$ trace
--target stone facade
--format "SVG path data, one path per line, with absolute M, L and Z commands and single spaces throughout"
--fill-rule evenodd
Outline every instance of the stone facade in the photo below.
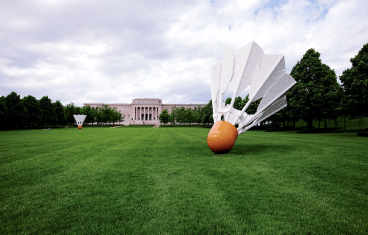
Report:
M 162 104 L 162 99 L 146 98 L 135 98 L 131 104 L 113 103 L 115 104 L 106 104 L 110 107 L 114 108 L 118 111 L 123 114 L 124 119 L 123 123 L 137 125 L 149 124 L 156 125 L 160 123 L 158 118 L 162 111 L 162 110 L 167 109 L 169 114 L 170 114 L 173 107 L 175 106 L 178 108 L 182 107 L 189 108 L 201 107 L 202 108 L 206 106 L 205 104 Z M 103 103 L 84 103 L 84 106 L 90 105 L 92 108 L 101 107 L 107 105 Z

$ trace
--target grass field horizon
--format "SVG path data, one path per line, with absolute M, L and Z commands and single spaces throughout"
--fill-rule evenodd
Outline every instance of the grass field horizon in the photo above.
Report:
M 137 127 L 121 128 L 87 128 L 80 130 L 75 128 L 47 130 L 36 130 L 0 131 L 0 164 L 0 234 L 234 234 L 368 234 L 368 138 L 360 137 L 353 133 L 331 133 L 304 135 L 295 131 L 279 132 L 249 131 L 239 136 L 234 147 L 228 154 L 216 155 L 208 148 L 206 140 L 209 128 L 141 128 Z
M 346 128 L 347 130 L 352 129 L 357 130 L 368 128 L 368 119 L 367 117 L 352 119 L 345 117 L 345 125 L 344 122 L 344 117 L 337 117 L 337 127 L 342 129 Z M 115 123 L 111 123 L 104 125 L 91 125 L 84 123 L 83 126 L 85 128 L 94 127 L 92 128 L 100 127 L 123 126 L 123 124 Z M 295 127 L 299 128 L 302 127 L 307 127 L 307 122 L 301 119 L 295 123 Z M 324 128 L 324 121 L 320 122 L 314 119 L 313 123 L 313 127 L 316 128 L 321 127 L 319 128 Z M 327 119 L 326 123 L 328 128 L 335 128 L 335 120 Z M 70 128 L 77 128 L 77 124 L 74 125 L 56 125 L 56 128 L 63 128 L 67 126 Z M 155 125 L 136 125 L 132 124 L 128 127 L 152 127 Z M 44 128 L 54 128 L 54 125 L 50 124 L 45 124 Z M 161 127 L 171 127 L 170 123 L 165 124 L 161 123 Z M 173 127 L 177 126 L 178 127 L 183 125 L 187 127 L 187 124 L 180 124 L 176 123 Z M 292 122 L 285 122 L 286 126 L 292 126 Z M 203 126 L 203 122 L 199 124 L 192 124 L 192 126 L 199 126 L 197 125 Z M 210 125 L 206 122 L 205 127 L 207 127 Z M 278 123 L 283 126 L 282 122 Z M 35 126 L 34 129 L 38 129 Z M 43 129 L 40 126 L 39 129 Z M 5 130 L 0 130 L 0 131 L 7 131 Z M 28 129 L 22 129 L 25 130 L 30 130 Z

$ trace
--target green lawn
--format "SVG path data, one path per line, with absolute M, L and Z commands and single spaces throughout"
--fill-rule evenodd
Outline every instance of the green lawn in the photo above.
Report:
M 208 148 L 206 140 L 209 128 L 157 128 L 147 127 L 93 128 L 83 127 L 83 129 L 25 130 L 0 132 L 0 234 L 234 234 L 368 234 L 368 138 L 360 137 L 355 133 L 299 134 L 293 132 L 277 132 L 249 131 L 239 136 L 234 148 L 226 155 L 216 155 Z

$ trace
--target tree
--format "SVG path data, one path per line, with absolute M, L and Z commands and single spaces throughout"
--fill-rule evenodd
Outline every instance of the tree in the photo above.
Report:
M 193 110 L 192 117 L 192 122 L 195 123 L 199 123 L 198 120 L 198 119 L 200 115 L 199 116 L 200 110 L 200 106 L 197 106 L 199 107 L 195 107 Z
M 96 120 L 97 123 L 98 121 L 98 109 L 93 107 L 92 106 L 91 113 L 91 119 L 90 119 L 92 123 L 92 126 Z
M 318 85 L 319 85 L 321 91 L 322 97 L 320 98 L 321 102 L 322 113 L 322 117 L 324 120 L 324 127 L 327 128 L 327 124 L 326 119 L 335 119 L 335 127 L 337 124 L 338 110 L 339 104 L 341 99 L 340 86 L 337 81 L 337 77 L 334 71 L 328 65 L 322 64 L 324 74 L 323 75 Z
M 116 122 L 124 120 L 123 119 L 122 115 L 118 110 L 117 112 L 116 107 L 112 108 L 108 108 L 110 109 L 110 118 L 112 123 L 113 121 L 113 125 Z
M 236 96 L 233 106 L 233 108 L 238 110 L 241 111 L 245 105 L 244 101 L 242 100 L 240 96 L 238 96 L 237 98 Z M 231 104 L 232 98 L 228 97 L 225 102 L 225 106 L 229 104 Z M 222 122 L 224 119 L 223 115 L 221 118 Z M 248 101 L 248 94 L 245 100 Z M 254 105 L 252 101 L 251 107 L 255 106 Z M 235 127 L 238 127 L 238 124 L 235 124 Z M 246 109 L 249 110 L 249 109 L 250 108 Z
M 205 123 L 208 123 L 209 126 L 209 123 L 214 123 L 213 115 L 212 100 L 210 100 L 208 104 L 202 109 L 202 119 L 201 121 L 204 125 L 205 127 Z
M 116 113 L 115 111 L 116 114 L 115 118 L 116 116 L 116 121 L 123 122 L 124 121 L 124 117 L 123 116 L 120 112 L 116 111 Z
M 103 106 L 104 107 L 99 108 L 99 112 L 100 116 L 102 122 L 106 124 L 107 122 L 112 120 L 112 110 L 107 104 Z
M 343 103 L 345 103 L 348 108 L 348 112 L 351 120 L 358 117 L 367 117 L 368 115 L 368 58 L 368 43 L 366 43 L 355 57 L 350 59 L 352 66 L 351 68 L 344 71 L 340 77 L 345 94 L 343 97 Z
M 177 109 L 176 112 L 176 118 L 178 123 L 183 124 L 185 121 L 185 108 L 183 107 L 181 107 Z
M 5 98 L 3 95 L 1 98 L 0 96 L 0 128 L 2 129 L 4 128 L 7 121 L 7 109 L 6 105 Z
M 101 125 L 102 121 L 102 119 L 103 113 L 101 111 L 102 107 L 96 107 L 96 112 L 95 110 L 96 116 L 96 120 L 99 125 Z
M 256 100 L 258 101 L 254 101 L 250 104 L 245 112 L 248 114 L 255 114 L 257 111 L 257 107 L 258 109 L 259 104 L 261 101 L 261 99 Z M 242 107 L 243 105 L 242 109 L 245 105 L 249 100 L 249 94 L 244 98 L 243 102 Z
M 294 66 L 290 74 L 296 81 L 297 83 L 291 90 L 293 95 L 289 101 L 292 105 L 292 107 L 296 108 L 300 114 L 302 119 L 308 123 L 308 129 L 313 129 L 313 120 L 321 118 L 323 109 L 320 104 L 323 102 L 323 86 L 321 82 L 326 74 L 326 70 L 324 66 L 323 67 L 321 61 L 319 58 L 320 54 L 313 49 L 309 49 L 304 55 L 302 59 Z
M 197 117 L 196 122 L 198 123 L 202 123 L 203 109 L 205 108 L 198 107 L 197 111 L 197 115 L 196 119 Z
M 75 119 L 73 115 L 77 114 L 77 110 L 74 104 L 74 103 L 70 102 L 72 103 L 66 105 L 65 110 L 65 118 L 67 123 L 71 124 L 75 123 Z
M 53 124 L 56 117 L 54 107 L 51 101 L 52 100 L 47 97 L 49 96 L 44 96 L 39 100 L 40 108 L 42 113 L 41 118 L 41 123 L 42 127 L 43 127 L 45 123 L 51 124 L 52 122 Z
M 228 97 L 225 101 L 225 106 L 231 103 L 232 99 L 233 98 Z
M 116 113 L 114 113 L 118 111 L 116 111 L 116 107 L 109 107 L 109 122 L 112 123 L 113 123 L 113 126 L 117 120 L 118 119 Z
M 290 119 L 293 124 L 293 128 L 295 128 L 295 123 L 301 119 L 301 116 L 302 108 L 297 102 L 294 97 L 295 95 L 298 91 L 298 89 L 294 87 L 287 91 L 286 94 L 287 105 L 286 108 L 284 108 L 287 114 L 287 117 L 290 118 Z
M 239 95 L 237 98 L 236 96 L 233 107 L 234 108 L 238 110 L 243 110 L 241 109 L 245 106 L 246 102 L 245 104 Z M 229 104 L 231 104 L 232 98 L 228 97 L 225 102 L 225 106 Z M 247 95 L 246 98 L 247 102 L 249 100 L 248 97 L 250 95 Z
M 169 119 L 170 115 L 168 114 L 168 110 L 166 109 L 164 109 L 159 116 L 159 119 L 161 123 L 164 123 L 164 125 L 169 122 Z
M 55 115 L 56 119 L 55 117 L 54 128 L 56 124 L 56 123 L 60 125 L 64 125 L 66 121 L 65 118 L 64 108 L 60 101 L 55 101 L 57 102 L 53 103 L 54 108 L 55 112 Z
M 185 123 L 192 124 L 193 122 L 193 109 L 189 108 L 185 110 Z
M 27 111 L 25 107 L 24 107 L 19 95 L 18 96 L 16 92 L 11 92 L 5 99 L 6 106 L 7 112 L 7 121 L 6 128 L 16 128 L 23 127 L 25 123 L 25 119 L 26 113 Z
M 92 115 L 92 109 L 90 105 L 87 105 L 82 108 L 82 113 L 85 115 L 87 115 L 85 119 L 84 123 L 90 123 L 92 122 L 93 124 L 94 117 Z
M 236 96 L 233 107 L 238 110 L 242 110 L 246 103 L 245 104 L 240 96 L 238 96 L 237 98 Z
M 83 114 L 83 109 L 81 107 L 77 107 L 76 105 L 75 109 L 75 113 L 76 112 L 75 114 L 79 115 L 77 114 Z
M 339 116 L 343 116 L 344 122 L 344 129 L 346 129 L 346 121 L 345 119 L 348 115 L 349 117 L 349 108 L 345 102 L 346 99 L 343 97 L 347 94 L 346 93 L 343 86 L 340 86 L 339 93 L 340 93 L 339 96 L 341 97 L 340 102 L 338 108 L 338 112 Z M 336 123 L 335 124 L 336 126 Z
M 40 123 L 42 117 L 42 113 L 40 108 L 39 101 L 34 97 L 30 95 L 27 95 L 29 96 L 23 98 L 22 101 L 23 101 L 23 105 L 27 110 L 27 116 L 26 123 L 28 128 L 32 128 L 33 125 L 38 125 L 36 124 Z
M 171 110 L 169 121 L 171 122 L 171 125 L 174 125 L 177 120 L 177 109 L 175 105 Z

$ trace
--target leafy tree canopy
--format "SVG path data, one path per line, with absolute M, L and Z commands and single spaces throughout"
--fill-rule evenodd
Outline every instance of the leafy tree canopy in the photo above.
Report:
M 160 115 L 159 114 L 159 119 L 161 123 L 164 123 L 164 125 L 169 122 L 169 120 L 170 114 L 169 116 L 168 111 L 169 110 L 166 109 L 162 110 L 162 111 Z
M 366 43 L 355 57 L 350 59 L 352 66 L 350 69 L 346 69 L 340 77 L 340 81 L 342 82 L 342 86 L 345 94 L 343 98 L 343 102 L 344 106 L 348 109 L 349 116 L 352 118 L 361 117 L 367 117 L 368 115 L 368 58 L 368 43 Z
M 26 118 L 27 126 L 29 127 L 32 125 L 36 125 L 40 122 L 42 118 L 42 114 L 40 106 L 38 100 L 34 97 L 30 95 L 23 98 L 23 104 L 24 106 L 27 110 L 27 120 Z

